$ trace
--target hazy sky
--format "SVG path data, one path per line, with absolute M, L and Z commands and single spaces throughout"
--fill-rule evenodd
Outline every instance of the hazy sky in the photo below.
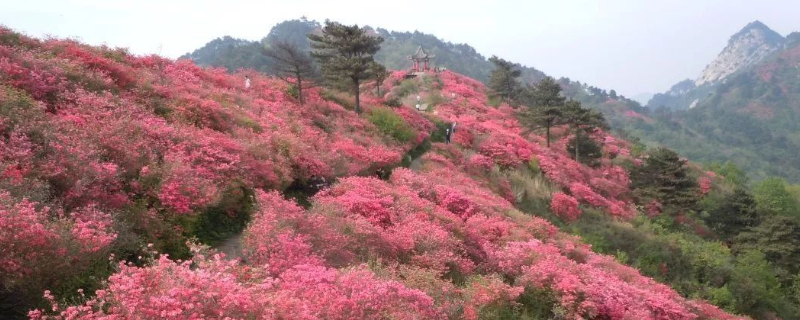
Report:
M 350 24 L 369 25 L 393 30 L 431 33 L 451 42 L 470 44 L 486 56 L 495 55 L 536 68 L 556 77 L 567 77 L 631 96 L 644 92 L 663 92 L 676 82 L 686 78 L 694 79 L 725 46 L 729 37 L 751 21 L 760 20 L 783 36 L 800 28 L 800 0 L 695 0 L 651 1 L 645 0 L 549 1 L 445 1 L 423 0 L 401 1 L 285 0 L 256 1 L 234 0 L 221 1 L 199 0 L 186 1 L 150 0 L 129 1 L 93 0 L 0 0 L 0 23 L 33 36 L 74 37 L 91 44 L 129 47 L 133 53 L 157 53 L 174 58 L 200 47 L 214 38 L 225 35 L 254 40 L 263 38 L 275 23 L 304 16 L 321 21 L 327 18 Z

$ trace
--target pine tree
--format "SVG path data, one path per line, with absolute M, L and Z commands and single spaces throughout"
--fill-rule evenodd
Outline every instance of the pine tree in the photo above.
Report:
M 273 60 L 272 68 L 277 77 L 295 87 L 298 93 L 298 98 L 300 105 L 304 105 L 303 89 L 313 86 L 313 81 L 308 81 L 316 78 L 316 71 L 310 57 L 295 44 L 288 41 L 282 40 L 274 43 L 263 49 L 262 53 Z M 307 81 L 304 88 L 304 80 Z
M 765 219 L 762 223 L 748 231 L 743 232 L 735 237 L 733 248 L 735 252 L 740 252 L 748 250 L 757 250 L 765 254 L 766 259 L 778 267 L 791 274 L 798 273 L 798 267 L 797 261 L 800 261 L 800 230 L 800 226 L 796 220 L 790 217 L 782 216 L 772 216 Z
M 368 35 L 366 30 L 355 25 L 347 26 L 337 22 L 326 20 L 325 26 L 322 30 L 322 35 L 312 34 L 307 35 L 312 42 L 311 46 L 314 50 L 311 55 L 320 63 L 323 75 L 329 83 L 343 84 L 351 88 L 355 97 L 355 109 L 356 113 L 361 113 L 360 100 L 360 83 L 371 77 L 370 68 L 374 62 L 374 56 L 378 51 L 383 40 L 379 37 Z
M 566 146 L 567 150 L 575 160 L 589 166 L 594 167 L 598 165 L 598 159 L 602 158 L 602 146 L 594 140 L 587 136 L 579 134 L 569 140 Z
M 750 194 L 745 188 L 737 187 L 732 194 L 725 197 L 720 206 L 710 211 L 704 219 L 707 225 L 711 228 L 724 240 L 729 239 L 748 229 L 758 225 L 760 218 L 756 208 L 756 202 L 752 194 Z
M 376 95 L 380 97 L 381 95 L 381 86 L 385 80 L 390 74 L 386 67 L 379 63 L 373 62 L 370 68 L 370 72 L 373 76 L 376 82 L 376 91 L 377 91 Z
M 493 55 L 489 60 L 491 62 L 495 65 L 495 70 L 493 70 L 489 78 L 488 86 L 491 92 L 490 95 L 493 97 L 499 97 L 503 102 L 512 103 L 518 101 L 521 91 L 521 86 L 517 79 L 521 76 L 521 72 L 519 69 L 515 69 L 516 66 L 512 63 Z
M 581 162 L 580 154 L 583 148 L 581 147 L 587 147 L 584 151 L 588 157 L 584 163 L 589 165 L 593 164 L 595 160 L 602 156 L 601 151 L 601 146 L 587 136 L 588 134 L 598 129 L 608 129 L 608 126 L 603 115 L 596 111 L 583 108 L 579 102 L 575 100 L 570 100 L 565 103 L 562 114 L 563 118 L 563 122 L 571 126 L 575 136 L 567 145 L 568 152 L 573 155 L 575 160 Z
M 531 129 L 542 127 L 546 128 L 546 136 L 547 146 L 550 147 L 550 128 L 557 124 L 562 115 L 563 108 L 566 100 L 561 94 L 561 86 L 551 77 L 546 77 L 535 86 L 528 89 L 523 100 L 528 107 L 522 114 L 523 123 Z
M 631 185 L 633 192 L 639 203 L 645 203 L 656 199 L 661 203 L 683 211 L 694 209 L 699 198 L 699 191 L 695 179 L 689 175 L 689 171 L 686 165 L 686 160 L 680 158 L 677 153 L 667 148 L 659 147 L 650 153 L 643 164 L 631 171 Z
M 754 186 L 754 194 L 759 211 L 772 214 L 780 215 L 793 216 L 797 217 L 800 213 L 800 202 L 798 202 L 797 195 L 792 193 L 788 188 L 787 182 L 781 178 L 775 177 L 771 177 L 763 180 Z

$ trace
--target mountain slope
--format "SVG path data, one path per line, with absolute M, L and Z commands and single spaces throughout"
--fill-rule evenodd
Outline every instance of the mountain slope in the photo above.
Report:
M 253 73 L 251 88 L 243 88 L 242 76 L 153 56 L 137 57 L 120 50 L 86 46 L 73 41 L 53 39 L 39 41 L 0 28 L 0 245 L 0 299 L 2 308 L 53 306 L 28 313 L 30 319 L 141 319 L 145 318 L 348 319 L 456 319 L 546 317 L 628 319 L 738 319 L 703 301 L 694 301 L 591 248 L 538 216 L 549 214 L 549 205 L 524 213 L 516 209 L 515 174 L 537 175 L 540 187 L 530 186 L 531 196 L 552 205 L 553 212 L 567 221 L 591 210 L 624 222 L 638 214 L 629 194 L 627 171 L 613 162 L 635 163 L 624 142 L 598 131 L 608 150 L 597 169 L 570 160 L 561 141 L 552 149 L 543 147 L 539 135 L 524 135 L 510 106 L 491 107 L 481 82 L 449 72 L 402 82 L 403 72 L 396 72 L 387 82 L 389 92 L 402 101 L 405 87 L 416 87 L 425 97 L 444 92 L 433 112 L 420 114 L 407 104 L 390 108 L 366 89 L 364 115 L 351 111 L 346 95 L 310 89 L 308 103 L 300 107 L 279 81 Z M 204 246 L 185 244 L 190 238 L 208 244 L 226 232 L 242 231 L 245 261 L 226 261 Z M 311 198 L 305 209 L 286 196 L 321 176 L 339 180 Z M 428 146 L 419 169 L 395 168 L 405 152 Z M 453 122 L 460 124 L 451 145 L 441 142 L 442 128 Z M 387 180 L 372 176 L 376 167 L 394 169 Z M 399 129 L 412 134 L 402 136 L 391 134 Z
M 373 29 L 365 27 L 385 39 L 375 59 L 391 69 L 402 70 L 411 68 L 409 57 L 420 45 L 429 52 L 436 55 L 433 65 L 441 67 L 486 83 L 495 66 L 468 44 L 455 44 L 441 40 L 432 35 L 419 32 L 395 32 L 379 28 Z M 302 19 L 285 21 L 274 26 L 266 37 L 258 42 L 248 42 L 248 46 L 240 46 L 241 51 L 221 49 L 216 40 L 201 48 L 180 58 L 189 59 L 202 66 L 224 67 L 231 71 L 249 67 L 255 70 L 270 72 L 269 61 L 251 58 L 260 55 L 260 46 L 267 46 L 272 42 L 279 40 L 287 40 L 298 44 L 301 49 L 311 50 L 306 34 L 317 31 L 321 28 L 319 22 Z M 637 102 L 606 90 L 562 77 L 559 81 L 568 97 L 579 100 L 586 106 L 601 110 L 614 125 L 621 125 L 626 119 L 625 112 L 646 112 Z M 522 72 L 520 79 L 523 83 L 530 84 L 536 83 L 547 75 L 535 68 L 517 65 Z M 256 60 L 259 64 L 250 64 Z

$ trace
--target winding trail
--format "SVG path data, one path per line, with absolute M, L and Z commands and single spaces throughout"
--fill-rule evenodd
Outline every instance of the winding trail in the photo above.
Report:
M 230 260 L 242 259 L 243 255 L 241 245 L 242 233 L 237 233 L 214 247 L 214 249 L 220 252 L 225 254 L 225 259 Z
M 409 169 L 416 172 L 420 171 L 420 170 L 422 167 L 422 156 L 423 156 L 428 152 L 426 151 L 418 156 L 412 160 L 409 166 Z

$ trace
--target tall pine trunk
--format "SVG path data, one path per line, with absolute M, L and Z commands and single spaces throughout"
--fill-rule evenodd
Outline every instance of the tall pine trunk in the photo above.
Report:
M 298 72 L 297 79 L 297 85 L 299 101 L 299 103 L 302 107 L 304 105 L 303 90 L 302 85 L 302 81 L 301 77 Z
M 549 122 L 546 126 L 546 145 L 549 149 L 550 145 L 550 126 Z
M 355 99 L 355 112 L 359 114 L 361 113 L 360 102 L 360 93 L 359 80 L 354 78 L 353 80 Z
M 579 159 L 579 154 L 580 134 L 580 130 L 577 128 L 576 127 L 575 134 L 575 160 L 576 162 L 580 162 Z

